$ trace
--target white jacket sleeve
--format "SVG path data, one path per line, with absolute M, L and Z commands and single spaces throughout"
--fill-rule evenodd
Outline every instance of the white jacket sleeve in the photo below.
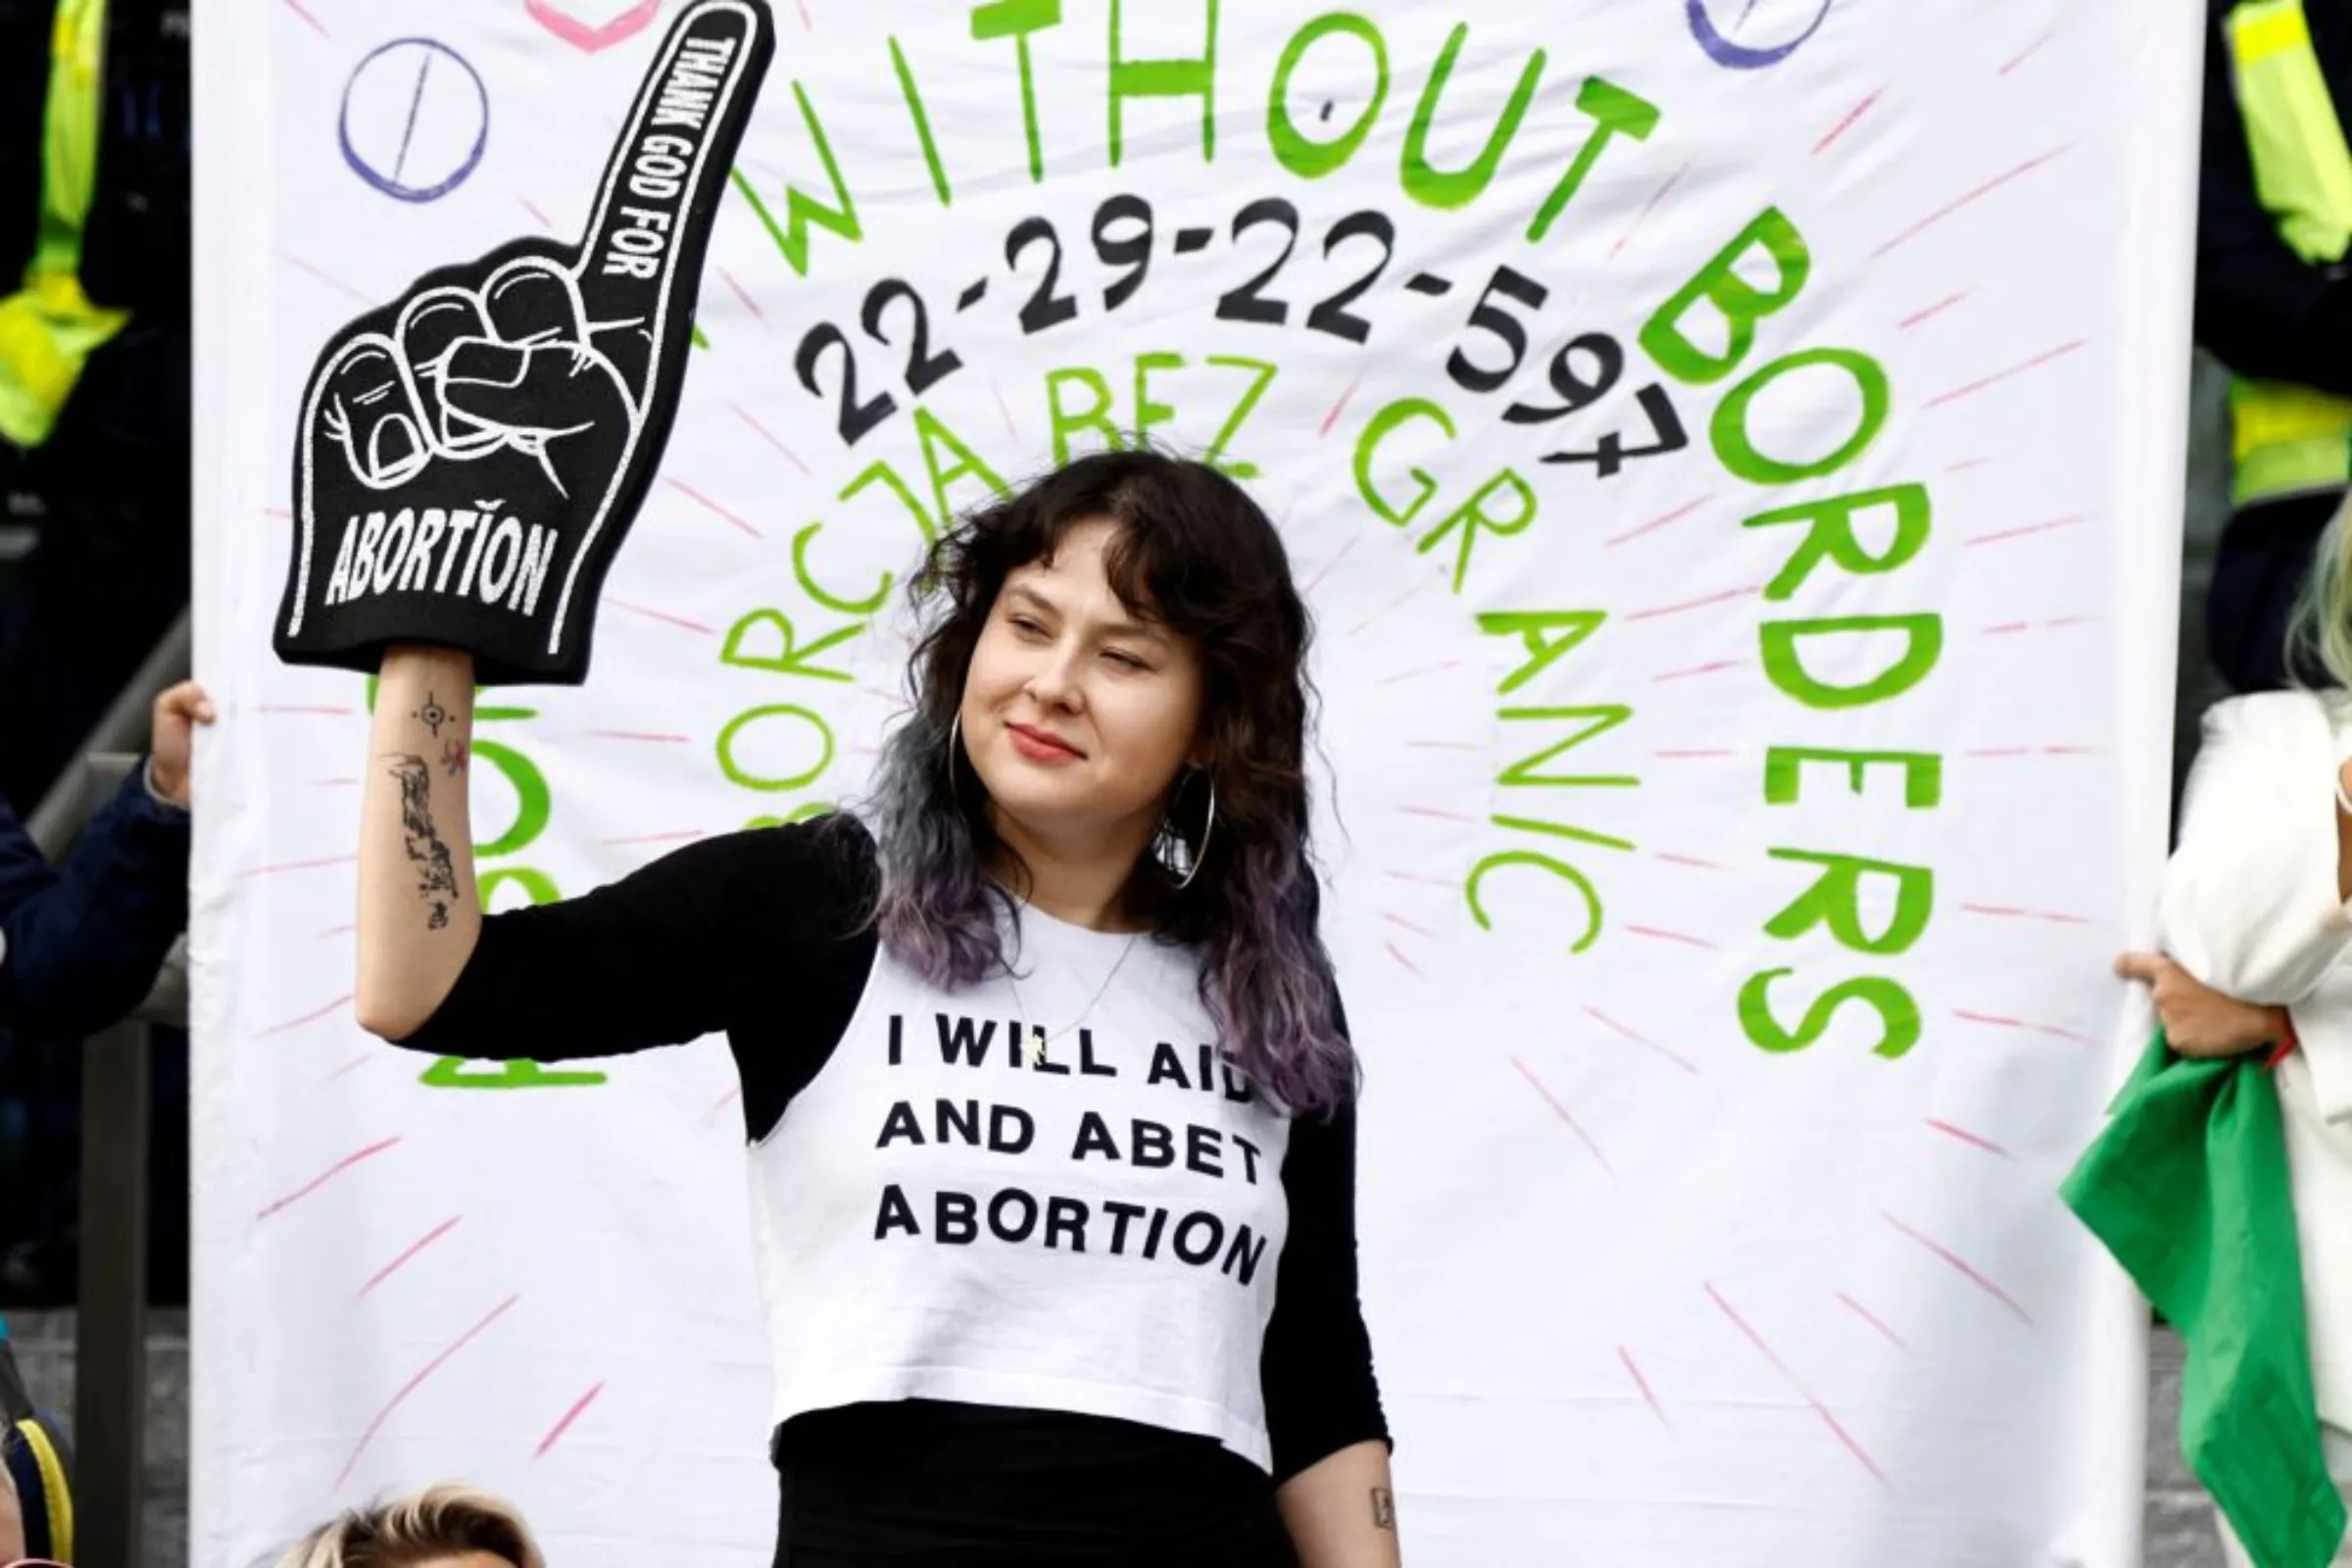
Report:
M 2242 1001 L 2285 1006 L 2303 1001 L 2352 950 L 2352 913 L 2338 895 L 2334 739 L 2328 715 L 2317 698 L 2305 693 L 2275 693 L 2224 702 L 2205 714 L 2203 743 L 2188 783 L 2180 843 L 2164 877 L 2160 926 L 2164 950 L 2199 980 Z

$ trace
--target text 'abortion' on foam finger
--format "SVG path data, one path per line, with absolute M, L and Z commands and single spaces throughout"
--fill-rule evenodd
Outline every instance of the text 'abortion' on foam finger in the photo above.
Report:
M 380 511 L 349 516 L 344 525 L 323 598 L 329 607 L 396 593 L 451 596 L 533 616 L 560 540 L 557 529 L 499 514 L 500 502 L 486 499 L 473 508 L 404 508 L 390 514 Z

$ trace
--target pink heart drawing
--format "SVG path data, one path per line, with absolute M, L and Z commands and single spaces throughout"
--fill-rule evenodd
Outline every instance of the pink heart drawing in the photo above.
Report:
M 581 51 L 594 53 L 624 41 L 644 30 L 655 20 L 662 0 L 640 0 L 601 23 L 591 22 L 571 13 L 584 9 L 593 12 L 610 11 L 614 0 L 606 0 L 601 6 L 593 0 L 567 0 L 568 9 L 555 0 L 525 0 L 525 10 L 541 26 Z

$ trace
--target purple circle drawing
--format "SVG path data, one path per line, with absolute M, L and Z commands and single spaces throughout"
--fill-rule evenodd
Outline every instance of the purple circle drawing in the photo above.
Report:
M 368 185 L 394 199 L 416 204 L 436 200 L 463 184 L 478 165 L 488 144 L 489 101 L 481 77 L 465 58 L 435 39 L 409 37 L 386 42 L 367 55 L 354 70 L 343 94 L 338 126 L 340 148 L 347 165 Z
M 1791 36 L 1780 27 L 1778 41 L 1749 43 L 1736 41 L 1717 25 L 1706 0 L 1687 0 L 1688 23 L 1698 45 L 1716 64 L 1732 70 L 1762 70 L 1777 65 L 1791 56 L 1819 31 L 1835 0 L 1822 0 L 1801 30 Z M 1743 0 L 1738 16 L 1731 25 L 1735 30 L 1746 23 L 1760 0 Z

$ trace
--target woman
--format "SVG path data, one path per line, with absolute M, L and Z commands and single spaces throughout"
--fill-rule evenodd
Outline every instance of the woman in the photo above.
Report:
M 492 1496 L 446 1483 L 393 1502 L 344 1514 L 314 1531 L 281 1557 L 276 1568 L 545 1568 L 545 1560 L 524 1522 L 511 1506 Z
M 2169 1044 L 2182 1054 L 2215 1056 L 2278 1049 L 2277 1079 L 2302 1268 L 2313 1377 L 2328 1466 L 2352 1498 L 2352 514 L 2340 511 L 2327 533 L 2290 635 L 2289 667 L 2325 668 L 2332 689 L 2269 693 L 2223 702 L 2206 714 L 2204 740 L 2188 782 L 2179 847 L 2165 874 L 2160 937 L 2166 956 L 2127 955 L 2118 971 L 2151 984 Z M 2225 1545 L 2236 1568 L 2250 1561 L 2224 1521 Z M 2334 1560 L 2352 1566 L 2352 1540 Z
M 384 660 L 362 832 L 359 1013 L 371 1031 L 431 1054 L 498 1058 L 532 1038 L 554 1058 L 612 1054 L 726 1031 L 742 1075 L 775 1386 L 773 1454 L 783 1480 L 777 1563 L 1200 1563 L 1382 1568 L 1398 1562 L 1385 1428 L 1356 1293 L 1351 1053 L 1317 922 L 1318 889 L 1307 853 L 1305 617 L 1277 531 L 1242 490 L 1208 466 L 1139 450 L 1083 458 L 974 516 L 941 542 L 913 590 L 927 622 L 910 666 L 914 710 L 886 746 L 869 810 L 700 842 L 583 899 L 482 918 L 474 897 L 464 775 L 472 672 L 464 655 L 397 649 Z

